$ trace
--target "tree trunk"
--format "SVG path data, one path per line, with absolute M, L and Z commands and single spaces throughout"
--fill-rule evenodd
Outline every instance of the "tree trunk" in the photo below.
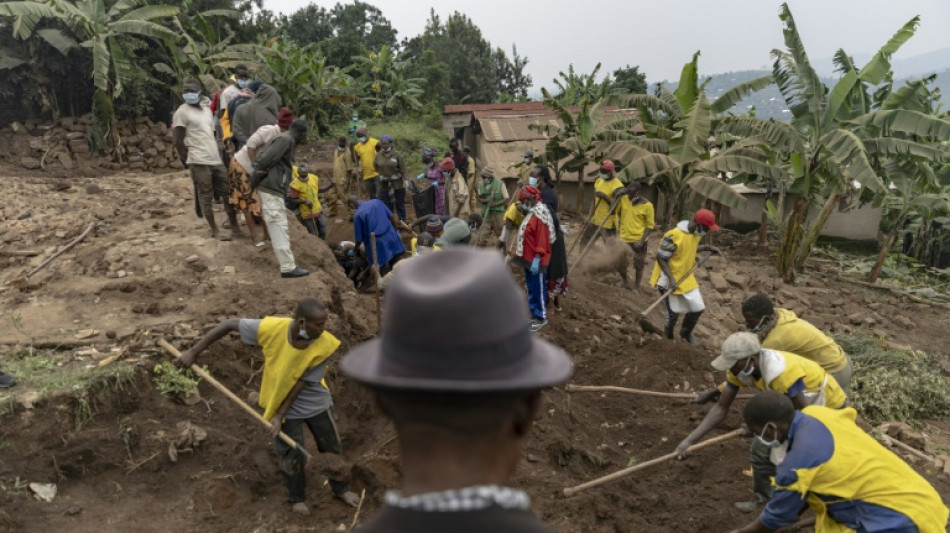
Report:
M 801 269 L 804 265 L 824 226 L 831 214 L 840 197 L 840 193 L 836 192 L 831 194 L 826 201 L 814 222 L 808 228 L 804 238 L 800 243 L 795 255 L 795 267 Z
M 895 227 L 885 238 L 878 255 L 877 259 L 868 276 L 867 282 L 872 283 L 876 283 L 880 273 L 880 271 L 888 253 L 893 245 L 897 235 L 897 227 L 895 224 Z
M 582 166 L 578 173 L 577 207 L 576 208 L 578 214 L 584 214 L 583 205 L 584 201 L 585 173 L 585 167 Z
M 768 222 L 769 222 L 767 206 L 771 198 L 771 187 L 768 188 L 761 216 L 761 220 L 758 237 L 757 247 L 761 249 L 767 247 L 768 241 Z
M 777 256 L 777 267 L 778 273 L 785 282 L 792 283 L 795 278 L 795 253 L 802 238 L 803 228 L 808 209 L 808 200 L 800 195 L 795 201 L 791 214 L 786 222 Z

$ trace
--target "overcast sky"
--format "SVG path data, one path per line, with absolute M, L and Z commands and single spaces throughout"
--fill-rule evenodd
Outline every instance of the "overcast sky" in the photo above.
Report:
M 700 71 L 709 74 L 735 70 L 770 68 L 769 50 L 783 45 L 778 1 L 758 0 L 582 0 L 555 0 L 535 1 L 513 0 L 442 0 L 426 2 L 415 0 L 374 0 L 369 3 L 378 7 L 397 29 L 400 39 L 421 33 L 432 5 L 442 17 L 456 10 L 466 13 L 480 28 L 490 43 L 510 51 L 512 44 L 530 61 L 527 67 L 536 87 L 552 85 L 552 78 L 573 63 L 578 72 L 590 72 L 599 61 L 603 64 L 602 73 L 627 65 L 638 65 L 650 82 L 678 79 L 680 69 L 696 50 L 701 50 Z M 916 14 L 923 17 L 917 33 L 895 56 L 900 59 L 950 46 L 950 0 L 789 0 L 789 4 L 810 57 L 814 61 L 832 56 L 839 47 L 853 55 L 875 52 L 894 32 Z M 311 0 L 265 0 L 265 8 L 289 14 Z M 324 0 L 313 2 L 329 8 L 337 2 Z

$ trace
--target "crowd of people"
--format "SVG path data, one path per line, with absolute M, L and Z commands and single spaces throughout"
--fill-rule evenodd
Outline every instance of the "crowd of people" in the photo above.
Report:
M 529 150 L 505 177 L 490 166 L 480 167 L 456 138 L 442 157 L 432 146 L 421 151 L 425 171 L 410 177 L 406 158 L 390 135 L 372 137 L 366 124 L 353 115 L 350 136 L 337 139 L 332 178 L 324 183 L 293 155 L 307 131 L 306 121 L 294 117 L 271 86 L 251 80 L 245 67 L 237 67 L 233 83 L 212 101 L 202 97 L 200 84 L 190 79 L 183 84 L 183 103 L 174 116 L 174 142 L 194 181 L 197 212 L 207 220 L 213 238 L 227 240 L 241 235 L 236 214 L 242 212 L 255 246 L 273 248 L 283 278 L 309 274 L 295 263 L 288 234 L 289 210 L 311 234 L 327 239 L 327 219 L 321 197 L 335 190 L 334 208 L 351 209 L 354 239 L 330 245 L 341 267 L 356 287 L 386 289 L 380 336 L 351 350 L 342 360 L 343 373 L 368 387 L 398 433 L 403 464 L 403 490 L 389 492 L 379 513 L 360 532 L 459 531 L 538 532 L 551 530 L 532 514 L 526 493 L 507 486 L 540 405 L 540 390 L 569 380 L 573 366 L 567 353 L 534 335 L 548 323 L 548 307 L 559 308 L 568 288 L 568 247 L 558 215 L 559 199 L 551 173 Z M 754 294 L 741 304 L 747 330 L 729 335 L 710 366 L 726 375 L 723 385 L 697 395 L 698 403 L 716 402 L 699 425 L 676 446 L 676 455 L 685 460 L 691 447 L 724 420 L 742 387 L 760 390 L 746 405 L 742 415 L 751 434 L 752 501 L 735 502 L 739 510 L 759 513 L 741 532 L 773 531 L 794 524 L 807 506 L 815 511 L 818 531 L 943 532 L 949 512 L 930 483 L 855 425 L 856 413 L 850 406 L 851 360 L 835 341 L 791 311 L 775 307 L 767 294 Z M 244 343 L 261 347 L 265 359 L 259 401 L 275 435 L 282 431 L 301 444 L 306 426 L 323 454 L 343 452 L 331 411 L 333 399 L 324 382 L 326 368 L 341 342 L 326 329 L 327 307 L 315 299 L 301 299 L 292 318 L 232 319 L 220 323 L 183 354 L 180 363 L 188 367 L 212 343 L 235 331 Z M 661 236 L 648 283 L 666 301 L 664 336 L 672 341 L 681 315 L 680 339 L 699 347 L 694 331 L 706 306 L 694 271 L 705 257 L 723 252 L 703 242 L 705 234 L 720 230 L 713 212 L 701 208 Z M 656 226 L 654 209 L 637 183 L 623 184 L 613 160 L 600 163 L 593 204 L 577 240 L 586 247 L 600 235 L 612 246 L 628 247 L 634 271 L 633 284 L 628 277 L 629 261 L 621 263 L 621 286 L 641 292 L 649 239 Z M 307 513 L 304 457 L 278 439 L 276 448 L 293 512 Z M 217 228 L 212 209 L 215 195 L 225 200 L 230 235 Z M 345 481 L 330 479 L 332 494 L 354 507 L 359 501 Z M 524 272 L 524 292 L 516 288 L 510 265 Z M 511 194 L 502 177 L 516 178 L 516 190 Z

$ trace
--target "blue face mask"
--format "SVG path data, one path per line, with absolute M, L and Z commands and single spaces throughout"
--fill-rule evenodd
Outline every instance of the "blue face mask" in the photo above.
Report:
M 301 327 L 299 330 L 298 335 L 301 339 L 306 340 L 312 340 L 305 328 Z
M 249 79 L 238 79 L 236 83 L 238 87 L 242 89 L 247 88 L 251 84 L 251 80 Z
M 358 136 L 358 141 L 362 143 L 365 142 L 366 142 L 367 138 L 364 136 Z
M 528 185 L 529 185 L 533 187 L 537 187 L 538 185 L 538 178 L 531 176 L 528 180 Z
M 612 177 L 607 174 L 603 173 L 600 173 L 599 176 L 601 179 L 606 180 L 610 179 Z
M 777 448 L 781 446 L 781 442 L 780 442 L 775 438 L 768 440 L 765 439 L 764 436 L 770 425 L 774 431 L 774 435 L 777 437 L 778 433 L 777 428 L 772 422 L 767 422 L 762 431 L 759 435 L 756 435 L 756 440 L 761 444 L 767 447 L 772 448 Z
M 200 99 L 200 93 L 182 93 L 182 97 L 185 103 L 191 105 L 195 105 L 199 103 Z

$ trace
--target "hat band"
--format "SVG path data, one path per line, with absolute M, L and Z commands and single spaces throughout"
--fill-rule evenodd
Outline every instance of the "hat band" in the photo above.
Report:
M 532 337 L 526 328 L 505 339 L 479 344 L 464 346 L 417 342 L 398 338 L 391 334 L 383 336 L 381 345 L 383 356 L 379 366 L 381 374 L 396 377 L 423 379 L 442 379 L 475 381 L 508 378 L 531 365 L 529 354 L 532 349 Z

